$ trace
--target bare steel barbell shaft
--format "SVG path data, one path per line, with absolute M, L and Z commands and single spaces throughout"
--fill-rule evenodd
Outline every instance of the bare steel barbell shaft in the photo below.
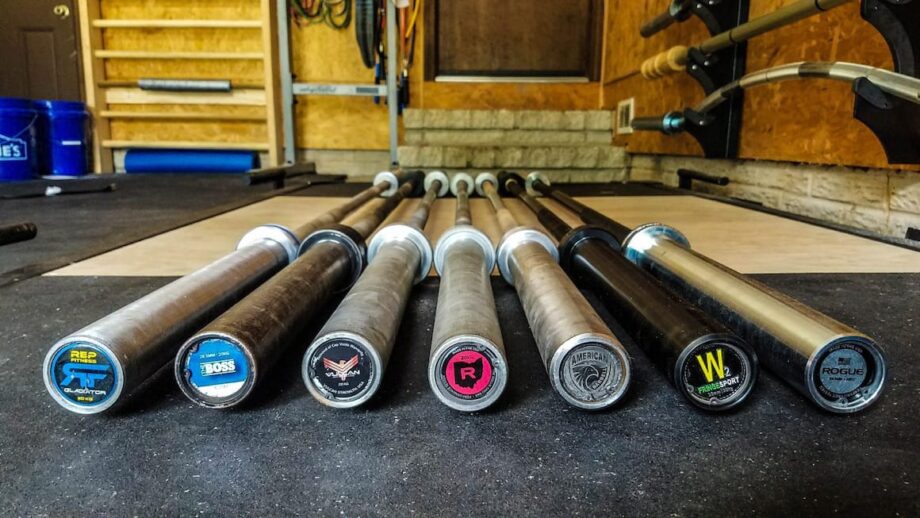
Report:
M 449 187 L 448 178 L 442 173 L 429 173 L 425 178 L 426 192 L 419 207 L 405 222 L 390 225 L 382 229 L 375 235 L 368 248 L 368 267 L 353 286 L 307 350 L 302 365 L 304 382 L 312 396 L 323 404 L 336 408 L 351 408 L 363 404 L 376 393 L 391 354 L 412 286 L 426 277 L 432 264 L 432 250 L 423 232 L 431 207 L 438 195 L 443 195 Z
M 920 79 L 874 67 L 846 62 L 799 62 L 779 66 L 747 74 L 740 79 L 727 84 L 715 91 L 694 107 L 693 111 L 702 116 L 713 110 L 729 99 L 734 91 L 762 85 L 797 79 L 826 79 L 854 83 L 861 78 L 865 78 L 884 92 L 916 104 L 920 104 Z M 684 130 L 689 123 L 684 116 L 684 112 L 674 111 L 661 116 L 635 118 L 632 123 L 632 129 L 640 131 L 659 131 L 670 135 Z
M 104 412 L 131 394 L 147 380 L 171 361 L 184 340 L 203 325 L 224 311 L 295 258 L 300 243 L 295 233 L 276 225 L 263 225 L 243 236 L 237 250 L 203 268 L 165 286 L 64 338 L 51 347 L 44 361 L 43 375 L 46 386 L 54 400 L 66 409 L 76 413 L 89 414 Z M 379 175 L 374 187 L 358 195 L 363 200 L 369 192 L 379 192 L 380 184 L 392 187 L 400 181 L 391 172 Z
M 754 348 L 761 363 L 820 407 L 835 413 L 852 413 L 865 409 L 878 399 L 885 385 L 887 369 L 884 354 L 875 341 L 858 331 L 791 298 L 690 249 L 688 241 L 679 231 L 665 225 L 649 224 L 637 228 L 622 239 L 622 250 L 626 257 L 651 273 L 681 296 L 719 319 Z M 612 228 L 617 235 L 624 226 L 591 210 L 570 198 L 564 201 L 586 222 Z M 558 200 L 557 192 L 541 181 L 538 174 L 532 174 L 527 181 L 540 192 Z
M 468 194 L 474 187 L 474 181 L 469 175 L 459 174 L 452 179 L 451 189 L 457 198 L 455 225 L 443 235 L 436 246 L 434 263 L 441 279 L 430 353 L 428 372 L 430 385 L 437 397 L 447 406 L 462 411 L 478 411 L 490 406 L 501 396 L 507 382 L 507 362 L 491 286 L 491 272 L 494 268 L 495 256 L 493 245 L 486 235 L 471 226 Z
M 798 0 L 774 11 L 716 35 L 706 40 L 695 47 L 706 55 L 731 47 L 757 36 L 797 22 L 814 15 L 819 14 L 847 3 L 852 0 Z M 683 71 L 686 66 L 690 49 L 684 46 L 676 46 L 648 59 L 640 67 L 641 74 L 647 79 L 655 79 L 674 72 Z
M 612 406 L 625 394 L 630 382 L 630 360 L 620 341 L 615 337 L 557 263 L 558 257 L 555 243 L 545 234 L 537 230 L 518 226 L 502 202 L 497 190 L 497 180 L 488 177 L 482 180 L 477 179 L 477 188 L 485 194 L 499 218 L 506 220 L 501 225 L 506 232 L 498 249 L 498 262 L 500 271 L 507 282 L 515 287 L 553 387 L 562 398 L 572 405 L 584 409 L 595 410 Z
M 344 290 L 360 275 L 364 265 L 364 240 L 414 188 L 415 180 L 409 180 L 379 206 L 369 206 L 355 215 L 353 225 L 330 225 L 311 234 L 302 244 L 300 257 L 287 267 L 186 341 L 175 357 L 174 370 L 178 384 L 187 397 L 203 407 L 224 408 L 238 405 L 247 399 L 273 366 L 283 351 L 307 325 L 334 293 Z

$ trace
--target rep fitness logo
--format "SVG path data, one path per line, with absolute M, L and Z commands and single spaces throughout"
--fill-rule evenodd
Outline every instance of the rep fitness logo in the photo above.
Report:
M 105 353 L 90 345 L 75 343 L 63 347 L 54 357 L 51 363 L 51 377 L 58 392 L 66 399 L 72 403 L 84 406 L 93 406 L 105 402 L 114 392 L 117 380 L 117 376 L 112 361 Z

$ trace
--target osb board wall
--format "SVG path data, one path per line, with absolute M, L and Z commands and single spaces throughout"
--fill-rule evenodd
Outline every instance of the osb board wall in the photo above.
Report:
M 745 158 L 876 167 L 889 167 L 882 148 L 872 133 L 852 117 L 853 97 L 847 84 L 821 80 L 804 80 L 759 87 L 746 92 L 739 157 Z M 648 39 L 641 38 L 637 29 L 646 20 L 662 11 L 668 3 L 663 0 L 608 0 L 604 107 L 613 109 L 621 99 L 636 97 L 636 115 L 655 115 L 695 104 L 704 96 L 702 89 L 684 73 L 649 82 L 637 74 L 643 60 L 674 45 L 700 42 L 709 37 L 704 25 L 695 18 L 674 26 Z M 848 61 L 891 68 L 891 59 L 883 39 L 876 30 L 860 18 L 856 1 L 845 6 L 751 40 L 748 47 L 748 72 L 794 61 Z M 668 137 L 656 133 L 643 132 L 616 139 L 616 143 L 626 145 L 631 152 L 700 155 L 701 151 L 695 140 L 687 135 Z M 792 0 L 751 0 L 751 18 L 773 11 Z
M 107 50 L 194 51 L 219 52 L 261 52 L 262 46 L 260 29 L 118 29 L 104 29 L 104 43 Z M 106 80 L 111 81 L 135 81 L 140 78 L 230 79 L 237 85 L 261 86 L 264 82 L 263 63 L 259 60 L 123 60 L 106 60 Z M 257 142 L 266 142 L 265 122 L 198 122 L 163 120 L 151 121 L 118 119 L 111 122 L 113 140 Z M 195 19 L 218 20 L 259 20 L 261 16 L 259 0 L 238 0 L 230 2 L 218 2 L 211 0 L 102 0 L 102 16 L 111 19 Z M 115 111 L 206 113 L 264 115 L 265 108 L 248 106 L 166 105 L 110 105 L 109 109 Z

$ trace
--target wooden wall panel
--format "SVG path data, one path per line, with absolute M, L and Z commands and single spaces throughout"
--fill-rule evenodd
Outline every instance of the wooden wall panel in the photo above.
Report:
M 881 146 L 870 131 L 852 117 L 853 97 L 847 84 L 818 80 L 806 80 L 759 87 L 746 92 L 740 148 L 740 158 L 795 161 L 822 164 L 839 164 L 872 167 L 889 167 Z M 637 30 L 644 20 L 663 9 L 668 2 L 662 0 L 612 0 L 608 13 L 604 106 L 613 109 L 621 99 L 636 97 L 636 115 L 655 115 L 694 104 L 703 98 L 703 92 L 686 74 L 672 75 L 656 81 L 647 81 L 636 74 L 643 60 L 676 44 L 696 43 L 708 37 L 705 28 L 695 19 L 671 28 L 649 39 L 642 39 Z M 751 40 L 748 49 L 748 70 L 752 71 L 785 63 L 806 60 L 841 60 L 891 68 L 891 59 L 882 37 L 858 15 L 858 1 L 848 5 Z M 700 155 L 702 150 L 690 136 L 669 137 L 644 132 L 615 138 L 615 142 L 627 146 L 632 152 Z M 751 0 L 751 17 L 761 16 L 792 0 Z

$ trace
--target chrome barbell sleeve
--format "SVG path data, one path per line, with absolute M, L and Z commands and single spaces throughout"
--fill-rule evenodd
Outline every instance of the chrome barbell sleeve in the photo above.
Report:
M 459 174 L 452 179 L 451 190 L 457 198 L 455 225 L 444 234 L 438 242 L 434 254 L 435 267 L 440 276 L 440 285 L 428 369 L 429 384 L 438 399 L 453 409 L 470 412 L 487 408 L 500 397 L 507 383 L 507 361 L 491 285 L 491 275 L 495 262 L 495 251 L 490 239 L 483 233 L 471 226 L 468 193 L 474 189 L 473 179 L 469 175 Z
M 371 233 L 414 188 L 415 180 L 409 180 L 379 206 L 366 208 L 351 218 L 354 226 L 330 225 L 311 234 L 301 245 L 299 258 L 187 340 L 175 355 L 174 372 L 181 390 L 190 400 L 205 408 L 225 408 L 238 405 L 248 399 L 285 349 L 306 326 L 334 293 L 348 288 L 363 270 L 365 232 Z
M 879 345 L 866 335 L 783 294 L 726 267 L 690 249 L 686 238 L 673 228 L 663 225 L 653 224 L 637 228 L 625 242 L 623 250 L 627 258 L 649 271 L 679 294 L 719 318 L 752 345 L 765 366 L 823 409 L 837 413 L 853 413 L 865 409 L 878 399 L 885 385 L 887 370 L 885 357 Z
M 268 279 L 295 258 L 300 244 L 298 233 L 276 225 L 263 225 L 247 233 L 240 242 L 236 251 L 141 298 L 55 343 L 48 352 L 43 363 L 43 379 L 52 398 L 65 409 L 82 414 L 94 414 L 106 411 L 124 400 L 146 381 L 170 362 L 185 339 Z M 355 200 L 363 200 L 371 193 L 379 192 L 381 185 L 389 188 L 401 178 L 391 174 L 343 205 L 353 211 Z M 321 221 L 329 221 L 329 212 L 316 218 Z M 330 211 L 333 216 L 341 213 L 341 207 Z M 305 232 L 312 226 L 311 222 L 301 227 Z

